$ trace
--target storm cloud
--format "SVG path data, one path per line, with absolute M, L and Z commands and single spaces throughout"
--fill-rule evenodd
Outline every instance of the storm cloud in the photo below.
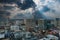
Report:
M 18 5 L 18 7 L 22 9 L 23 10 L 27 9 L 31 7 L 35 8 L 34 7 L 36 6 L 34 2 L 32 1 L 34 0 L 22 0 L 24 1 L 20 0 L 0 0 L 0 3 L 6 3 L 10 4 L 14 3 Z M 23 3 L 22 4 L 22 2 L 23 2 Z
M 59 0 L 0 0 L 0 10 L 3 10 L 4 12 L 4 10 L 10 13 L 11 13 L 10 18 L 16 18 L 14 17 L 19 18 L 20 18 L 22 14 L 22 18 L 25 18 L 23 17 L 28 18 L 33 18 L 34 15 L 34 18 L 39 18 L 37 19 L 44 18 L 48 18 L 46 19 L 51 18 L 60 18 L 60 4 Z M 19 17 L 19 15 L 20 15 L 20 16 Z M 27 15 L 28 15 L 28 16 L 27 17 Z
M 37 1 L 34 0 L 35 4 L 36 2 L 37 7 L 36 7 L 42 14 L 44 16 L 48 18 L 60 18 L 60 15 L 59 17 L 60 13 L 60 5 L 59 0 L 43 0 L 45 1 L 41 0 L 35 0 Z
M 10 14 L 9 12 L 5 11 L 0 11 L 0 21 L 5 21 L 9 18 Z
M 4 11 L 10 12 L 11 15 L 10 15 L 10 18 L 14 18 L 15 16 L 19 17 L 17 15 L 21 14 L 21 13 L 25 15 L 27 19 L 27 16 L 26 15 L 28 15 L 28 14 L 30 15 L 29 13 L 32 13 L 36 6 L 33 0 L 23 0 L 23 1 L 22 0 L 0 0 L 0 7 L 1 9 L 0 10 L 4 10 Z M 29 16 L 29 19 L 31 16 Z M 25 14 L 25 13 L 27 13 Z M 28 13 L 28 14 L 27 14 Z

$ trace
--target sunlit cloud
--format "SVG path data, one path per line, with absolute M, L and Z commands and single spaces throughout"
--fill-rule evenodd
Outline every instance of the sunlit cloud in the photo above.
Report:
M 26 17 L 28 17 L 28 18 L 31 17 L 32 15 L 34 16 L 33 13 L 37 13 L 38 15 L 37 16 L 39 16 L 39 15 L 41 16 L 40 14 L 42 14 L 42 16 L 46 18 L 46 17 L 51 17 L 51 18 L 60 18 L 60 3 L 59 3 L 59 0 L 32 0 L 30 1 L 30 0 L 29 1 L 28 0 L 15 0 L 15 1 L 10 0 L 2 3 L 2 0 L 1 0 L 1 3 L 0 3 L 0 10 L 3 10 L 6 11 L 12 14 L 10 15 L 10 18 L 14 18 L 16 15 L 18 15 L 18 14 L 24 14 Z M 36 12 L 37 10 L 38 12 Z M 29 16 L 26 15 L 29 15 Z M 10 2 L 8 3 L 8 2 Z M 27 3 L 25 4 L 25 3 Z M 27 2 L 28 1 L 28 2 Z M 31 2 L 32 2 L 32 3 Z M 31 4 L 30 3 L 31 3 Z
M 59 14 L 60 16 L 60 3 L 58 1 L 60 0 L 32 0 L 36 3 L 37 7 L 36 8 L 46 17 L 56 18 L 60 18 Z M 51 10 L 47 10 L 46 11 L 46 7 L 49 8 Z M 45 7 L 43 6 L 47 6 Z

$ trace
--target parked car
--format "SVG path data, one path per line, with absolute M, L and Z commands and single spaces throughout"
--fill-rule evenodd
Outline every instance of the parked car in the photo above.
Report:
M 5 38 L 5 34 L 6 33 L 2 32 L 0 34 L 0 39 L 1 39 Z

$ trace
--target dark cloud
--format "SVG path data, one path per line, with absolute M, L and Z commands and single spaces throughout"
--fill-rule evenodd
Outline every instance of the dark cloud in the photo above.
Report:
M 0 11 L 0 21 L 5 21 L 9 18 L 6 17 L 10 16 L 10 13 L 6 11 Z
M 3 9 L 5 10 L 9 10 L 15 8 L 12 6 L 4 6 Z
M 60 0 L 56 0 L 56 1 L 60 3 Z
M 52 20 L 53 20 L 53 18 L 48 16 L 45 16 L 44 13 L 43 13 L 38 10 L 36 11 L 35 11 L 34 15 L 35 13 L 34 18 L 35 20 L 40 19 Z
M 27 9 L 31 7 L 35 8 L 36 5 L 35 4 L 33 1 L 34 0 L 25 0 L 23 3 L 23 4 L 19 2 L 17 2 L 17 4 L 20 8 L 21 6 L 22 11 L 23 10 Z
M 39 19 L 44 17 L 44 15 L 38 10 L 33 13 L 34 19 Z
M 29 13 L 26 13 L 24 14 L 21 13 L 16 15 L 11 19 L 33 19 L 33 15 Z
M 50 11 L 50 8 L 46 6 L 43 6 L 43 7 L 42 11 L 45 12 Z
M 34 2 L 32 1 L 34 0 L 24 0 L 23 4 L 22 5 L 21 0 L 0 0 L 0 3 L 16 3 L 20 9 L 21 8 L 23 10 L 27 9 L 31 7 L 35 8 L 34 7 L 36 6 Z
M 6 21 L 7 19 L 1 16 L 0 17 L 0 21 Z
M 5 11 L 0 11 L 0 15 L 4 15 L 9 16 L 11 14 L 9 12 Z
M 0 3 L 12 3 L 18 1 L 16 0 L 0 0 Z
M 24 19 L 26 17 L 21 13 L 16 15 L 11 19 Z

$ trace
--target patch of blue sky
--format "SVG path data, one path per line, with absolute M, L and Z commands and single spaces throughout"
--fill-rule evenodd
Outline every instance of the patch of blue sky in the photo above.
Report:
M 40 1 L 40 6 L 39 3 L 38 3 L 39 1 L 36 0 L 37 3 L 38 3 L 37 5 L 37 7 L 41 14 L 47 17 L 52 17 L 55 18 L 55 17 L 60 17 L 59 15 L 60 14 L 60 5 L 59 2 L 57 2 L 58 0 L 46 0 L 44 2 L 42 0 Z M 44 6 L 46 6 L 45 8 Z M 49 8 L 49 11 L 48 8 Z M 48 12 L 46 13 L 46 12 Z M 59 1 L 60 1 L 60 0 Z M 49 15 L 48 14 L 49 14 Z M 47 16 L 48 15 L 48 16 Z
M 43 13 L 46 12 L 50 11 L 50 8 L 46 6 L 45 6 L 39 11 Z
M 39 1 L 44 2 L 46 0 L 41 0 Z
M 60 3 L 60 0 L 56 0 L 56 2 Z
M 45 0 L 40 0 L 40 2 L 42 2 L 43 5 L 45 2 Z

